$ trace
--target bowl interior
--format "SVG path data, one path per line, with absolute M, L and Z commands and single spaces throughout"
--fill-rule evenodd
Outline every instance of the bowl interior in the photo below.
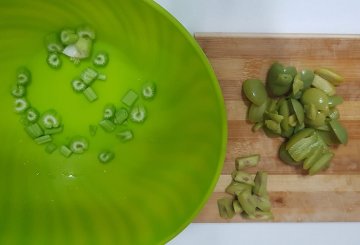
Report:
M 89 1 L 3 0 L 0 4 L 0 65 L 2 72 L 0 87 L 0 102 L 2 113 L 0 124 L 1 141 L 0 154 L 0 244 L 23 244 L 26 240 L 36 244 L 154 244 L 168 241 L 191 221 L 209 196 L 219 175 L 225 151 L 226 127 L 223 100 L 215 77 L 205 57 L 188 33 L 167 13 L 151 1 Z M 76 27 L 86 23 L 95 29 L 97 35 L 93 50 L 106 50 L 111 57 L 107 67 L 98 70 L 109 78 L 104 82 L 97 82 L 92 86 L 100 98 L 91 104 L 81 95 L 75 94 L 71 87 L 71 80 L 79 75 L 82 70 L 91 65 L 91 61 L 83 61 L 78 67 L 62 55 L 63 67 L 58 70 L 50 69 L 46 63 L 47 52 L 44 46 L 44 36 L 65 27 Z M 63 134 L 54 136 L 54 142 L 58 145 L 66 144 L 75 134 L 89 138 L 90 148 L 86 154 L 71 156 L 68 160 L 58 153 L 48 154 L 27 135 L 20 121 L 21 117 L 14 112 L 14 100 L 10 95 L 10 89 L 15 83 L 15 72 L 18 66 L 26 66 L 32 71 L 32 82 L 27 91 L 27 97 L 31 104 L 41 112 L 54 108 L 61 115 L 64 126 Z M 111 103 L 121 107 L 121 97 L 130 89 L 138 92 L 146 81 L 154 81 L 157 86 L 156 98 L 149 102 L 142 99 L 138 102 L 146 107 L 149 115 L 143 125 L 130 123 L 117 129 L 130 128 L 134 134 L 134 140 L 123 144 L 113 135 L 99 129 L 95 137 L 89 135 L 89 125 L 101 121 L 104 104 Z M 96 156 L 103 148 L 116 152 L 116 159 L 108 164 L 100 164 Z

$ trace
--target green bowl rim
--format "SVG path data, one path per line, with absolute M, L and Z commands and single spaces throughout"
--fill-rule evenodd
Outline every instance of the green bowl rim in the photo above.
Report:
M 220 176 L 224 163 L 226 151 L 227 137 L 227 119 L 224 100 L 218 80 L 210 63 L 208 59 L 203 51 L 193 37 L 177 19 L 161 6 L 153 0 L 144 0 L 147 4 L 159 13 L 167 18 L 184 36 L 192 46 L 195 50 L 202 60 L 211 78 L 214 87 L 216 91 L 218 100 L 222 107 L 220 112 L 222 119 L 222 136 L 223 134 L 222 143 L 222 150 L 219 158 L 219 162 L 217 170 L 212 182 L 207 192 L 202 201 L 187 221 L 186 221 L 175 231 L 163 240 L 160 244 L 165 244 L 173 239 L 187 227 L 199 213 L 205 205 L 213 192 Z

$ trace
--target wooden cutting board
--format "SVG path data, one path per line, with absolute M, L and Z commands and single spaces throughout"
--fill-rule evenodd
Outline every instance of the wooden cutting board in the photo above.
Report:
M 219 80 L 225 101 L 228 120 L 228 138 L 227 153 L 223 170 L 214 192 L 195 222 L 244 222 L 240 215 L 228 221 L 219 217 L 216 200 L 221 197 L 226 196 L 224 190 L 231 180 L 230 174 L 234 168 L 234 159 L 239 156 L 255 153 L 261 154 L 261 161 L 258 167 L 250 170 L 253 174 L 260 169 L 269 172 L 268 188 L 273 206 L 274 222 L 342 221 L 360 221 L 360 36 L 337 36 L 319 35 L 315 36 L 297 35 L 258 35 L 202 33 L 194 35 L 209 59 Z M 298 68 L 315 68 L 320 66 L 333 68 L 345 77 L 346 82 L 337 88 L 337 93 L 344 97 L 345 101 L 339 108 L 341 116 L 341 120 L 348 130 L 350 138 L 347 146 L 341 146 L 334 150 L 335 154 L 331 166 L 327 171 L 312 177 L 305 175 L 303 171 L 283 164 L 277 157 L 277 151 L 282 138 L 270 139 L 261 132 L 254 133 L 250 130 L 252 125 L 245 121 L 247 108 L 241 95 L 241 87 L 244 80 L 250 78 L 259 78 L 264 80 L 269 67 L 275 60 L 287 65 L 292 65 Z

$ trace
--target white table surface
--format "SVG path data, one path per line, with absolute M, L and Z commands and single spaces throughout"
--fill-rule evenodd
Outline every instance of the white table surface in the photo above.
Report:
M 197 0 L 155 0 L 177 18 L 191 33 L 198 32 L 235 32 L 258 33 L 314 33 L 337 34 L 360 34 L 360 1 L 356 0 L 302 0 Z M 255 245 L 259 244 L 294 245 L 312 244 L 339 245 L 360 245 L 360 223 L 254 223 L 250 224 L 191 224 L 181 233 L 168 244 L 175 245 L 207 245 L 248 244 Z

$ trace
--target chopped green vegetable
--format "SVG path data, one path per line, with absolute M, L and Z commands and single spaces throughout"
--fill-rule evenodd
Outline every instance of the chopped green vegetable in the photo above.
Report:
M 270 211 L 271 209 L 271 203 L 268 197 L 263 196 L 253 195 L 253 202 L 255 203 L 256 207 L 262 211 Z
M 97 100 L 98 98 L 98 97 L 95 91 L 90 87 L 89 87 L 85 89 L 83 93 L 88 100 L 89 102 L 93 102 Z
M 249 185 L 254 186 L 254 181 L 250 174 L 243 171 L 233 171 L 231 175 L 232 175 L 233 180 L 240 183 L 244 183 Z
M 107 80 L 107 76 L 104 74 L 99 73 L 97 79 L 98 80 L 102 81 L 106 81 Z
M 110 103 L 106 105 L 105 106 L 103 112 L 103 118 L 106 119 L 110 120 L 114 118 L 115 116 L 116 109 L 114 104 L 110 104 Z
M 13 96 L 13 97 L 17 98 L 21 98 L 25 96 L 26 94 L 26 90 L 25 86 L 21 85 L 17 85 L 13 87 L 11 91 L 11 93 Z
M 40 116 L 40 114 L 36 109 L 32 107 L 32 108 L 27 109 L 25 113 L 26 120 L 31 123 L 37 122 Z
M 46 145 L 45 150 L 47 153 L 51 154 L 57 149 L 57 145 L 54 143 L 50 143 Z
M 348 135 L 347 130 L 343 127 L 339 121 L 335 120 L 331 120 L 329 123 L 330 126 L 332 130 L 338 139 L 341 143 L 342 144 L 347 144 L 348 140 Z
M 40 118 L 40 125 L 45 129 L 49 129 L 56 128 L 60 127 L 61 122 L 61 118 L 55 110 L 49 110 L 44 113 L 43 114 Z
M 116 126 L 112 121 L 108 120 L 105 119 L 105 120 L 100 121 L 99 125 L 107 132 L 113 132 L 116 128 Z
M 15 99 L 15 112 L 19 114 L 23 113 L 30 107 L 30 103 L 24 98 L 19 98 Z
M 58 69 L 62 66 L 62 62 L 58 54 L 56 53 L 49 53 L 47 57 L 47 63 L 50 67 L 54 69 Z
M 117 109 L 115 114 L 114 123 L 118 125 L 122 125 L 128 118 L 129 117 L 129 113 L 128 113 L 127 109 L 123 108 L 118 108 L 120 109 Z
M 248 167 L 253 167 L 257 166 L 260 160 L 260 155 L 258 154 L 254 154 L 256 155 L 251 155 L 243 157 L 239 157 L 235 159 L 235 164 L 236 170 L 241 170 Z
M 310 168 L 309 171 L 309 175 L 313 175 L 327 168 L 328 167 L 330 162 L 334 155 L 332 152 L 328 152 L 324 154 L 323 154 L 320 159 L 315 162 Z
M 100 152 L 98 156 L 98 160 L 102 163 L 108 163 L 114 159 L 115 158 L 115 154 L 113 152 L 109 151 L 102 151 L 104 152 Z
M 26 86 L 30 84 L 32 77 L 31 78 L 31 73 L 29 69 L 25 67 L 19 67 L 17 70 L 16 74 L 17 78 L 17 85 L 21 85 Z
M 122 99 L 122 104 L 123 102 L 126 106 L 131 107 L 133 106 L 136 101 L 137 101 L 138 97 L 137 92 L 136 94 L 133 90 L 129 90 L 124 96 Z
M 38 123 L 35 123 L 25 127 L 25 131 L 29 134 L 30 137 L 34 139 L 44 135 L 44 132 L 43 131 Z
M 94 69 L 90 67 L 87 67 L 80 75 L 81 79 L 85 84 L 89 86 L 96 80 L 98 76 L 98 72 Z
M 267 106 L 267 101 L 264 102 L 264 103 L 259 106 L 255 104 L 251 104 L 248 111 L 248 118 L 250 122 L 262 122 L 264 118 L 264 114 L 266 110 Z
M 237 195 L 237 198 L 241 206 L 245 213 L 251 215 L 255 213 L 256 209 L 255 203 L 253 202 L 251 192 L 244 190 L 246 191 L 244 191 Z
M 334 71 L 330 69 L 325 68 L 315 69 L 315 73 L 335 86 L 340 85 L 344 80 L 344 78 L 340 75 L 338 74 Z
M 85 25 L 86 26 L 82 26 L 77 29 L 77 34 L 80 36 L 78 37 L 84 38 L 88 38 L 94 40 L 96 37 L 95 31 L 90 27 Z
M 44 132 L 46 135 L 50 135 L 57 134 L 61 133 L 63 131 L 63 127 L 61 126 L 58 127 L 49 129 L 45 129 Z
M 238 200 L 233 200 L 233 201 L 232 203 L 235 214 L 239 214 L 243 212 L 243 209 L 242 209 L 240 204 Z
M 79 38 L 78 34 L 73 30 L 71 29 L 65 29 L 61 31 L 60 36 L 61 42 L 65 45 L 73 44 L 77 42 Z
M 35 138 L 35 142 L 40 145 L 41 144 L 45 144 L 52 141 L 52 137 L 49 135 L 43 135 L 45 136 L 41 136 L 37 138 Z
M 87 86 L 82 80 L 78 79 L 74 79 L 72 82 L 72 87 L 75 92 L 79 93 L 84 91 L 87 87 Z
M 63 145 L 60 147 L 60 152 L 64 157 L 69 158 L 72 154 L 71 148 L 70 150 L 67 146 Z
M 126 130 L 122 131 L 116 134 L 116 136 L 121 142 L 125 142 L 129 141 L 133 139 L 133 134 L 131 130 Z
M 233 202 L 232 199 L 227 198 L 224 198 L 217 200 L 218 210 L 221 217 L 226 219 L 230 219 L 234 217 L 235 213 L 233 206 Z
M 75 154 L 82 154 L 86 151 L 88 150 L 89 146 L 88 140 L 86 138 L 79 136 L 77 136 L 72 139 L 70 143 L 70 147 L 71 151 Z
M 266 91 L 264 84 L 259 80 L 257 79 L 248 79 L 243 82 L 242 86 L 245 96 L 254 104 L 258 106 L 260 106 L 266 102 L 268 97 Z
M 312 86 L 321 90 L 327 94 L 328 96 L 332 96 L 336 93 L 336 89 L 335 89 L 334 85 L 333 85 L 328 81 L 318 75 L 315 75 L 312 85 Z
M 96 126 L 98 125 L 89 125 L 89 131 L 90 135 L 94 137 L 96 135 L 98 127 Z
M 252 186 L 248 184 L 236 182 L 237 181 L 232 181 L 230 185 L 226 187 L 225 191 L 230 194 L 232 195 L 236 195 L 240 193 L 245 190 L 251 191 Z
M 267 196 L 267 177 L 268 177 L 267 173 L 262 171 L 258 171 L 256 174 L 254 181 L 255 184 L 253 188 L 253 193 L 254 193 L 259 196 Z M 262 210 L 265 211 L 267 210 Z
M 151 82 L 149 82 L 145 84 L 142 87 L 142 91 L 141 93 L 143 98 L 149 100 L 154 98 L 156 94 L 157 91 L 155 83 Z
M 45 37 L 45 44 L 48 51 L 54 53 L 60 53 L 62 52 L 64 48 L 62 43 L 61 42 L 59 35 L 56 33 L 51 33 Z
M 251 220 L 272 220 L 274 218 L 272 212 L 266 212 L 258 210 L 257 210 L 253 213 L 255 214 L 248 215 L 250 214 L 243 214 L 243 217 Z
M 103 51 L 99 51 L 95 56 L 93 60 L 94 67 L 95 66 L 99 67 L 103 67 L 107 66 L 108 62 L 109 62 L 109 58 L 108 53 Z
M 136 123 L 140 123 L 144 122 L 147 116 L 147 113 L 145 107 L 140 105 L 137 105 L 131 110 L 130 115 L 130 119 L 131 121 Z

